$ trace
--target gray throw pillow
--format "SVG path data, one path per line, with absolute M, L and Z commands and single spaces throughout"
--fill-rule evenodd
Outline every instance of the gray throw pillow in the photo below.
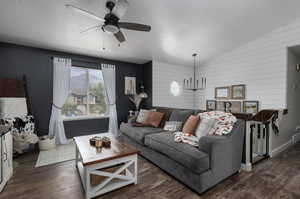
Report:
M 174 110 L 171 115 L 169 121 L 178 121 L 182 122 L 183 125 L 186 122 L 190 115 L 191 115 L 195 112 L 192 110 Z

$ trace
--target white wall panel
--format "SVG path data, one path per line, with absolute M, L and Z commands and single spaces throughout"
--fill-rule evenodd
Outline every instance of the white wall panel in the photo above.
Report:
M 265 109 L 274 108 L 289 108 L 289 113 L 284 119 L 280 127 L 280 136 L 273 136 L 272 146 L 274 150 L 289 141 L 294 133 L 295 126 L 299 124 L 298 114 L 294 119 L 295 113 L 299 107 L 292 103 L 292 99 L 287 98 L 287 94 L 297 96 L 291 92 L 291 79 L 295 79 L 293 75 L 293 69 L 288 69 L 287 48 L 293 46 L 300 44 L 300 18 L 292 23 L 286 26 L 273 31 L 261 37 L 219 57 L 213 59 L 199 67 L 199 72 L 197 75 L 207 77 L 207 90 L 196 93 L 196 107 L 205 108 L 206 100 L 214 99 L 214 88 L 217 87 L 238 84 L 246 84 L 246 100 L 259 100 L 261 108 Z M 290 62 L 294 64 L 294 58 Z
M 300 44 L 300 21 L 299 19 L 291 24 L 273 31 L 230 52 L 226 53 L 221 56 L 211 60 L 199 68 L 199 75 L 207 77 L 207 88 L 205 91 L 197 93 L 196 98 L 197 107 L 205 108 L 205 100 L 214 99 L 214 88 L 216 87 L 237 84 L 246 84 L 247 88 L 246 95 L 247 100 L 259 100 L 260 102 L 261 108 L 286 108 L 287 106 L 286 98 L 287 86 L 287 47 L 288 47 Z
M 154 60 L 153 63 L 153 105 L 156 106 L 166 107 L 181 108 L 194 108 L 194 95 L 192 91 L 187 91 L 183 90 L 183 80 L 188 78 L 192 76 L 193 72 L 192 67 L 175 65 L 174 64 L 170 64 L 159 62 Z M 170 86 L 173 81 L 177 81 L 180 85 L 181 91 L 179 96 L 173 96 L 170 91 Z

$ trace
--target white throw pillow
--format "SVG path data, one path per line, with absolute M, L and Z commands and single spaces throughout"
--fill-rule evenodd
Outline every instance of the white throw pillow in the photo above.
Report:
M 214 129 L 217 122 L 217 119 L 213 118 L 201 117 L 200 115 L 200 122 L 196 130 L 196 134 L 195 132 L 196 137 L 200 138 L 199 139 L 203 136 L 205 136 L 209 135 L 209 134 L 212 130 L 213 129 Z
M 153 109 L 149 110 L 144 109 L 140 109 L 138 116 L 136 120 L 137 123 L 144 123 L 146 120 L 150 112 L 155 111 L 157 110 Z
M 173 132 L 180 131 L 182 128 L 182 122 L 174 121 L 166 121 L 164 128 L 165 131 L 169 131 Z
M 0 98 L 0 118 L 8 118 L 23 117 L 27 115 L 28 114 L 27 107 L 26 98 Z

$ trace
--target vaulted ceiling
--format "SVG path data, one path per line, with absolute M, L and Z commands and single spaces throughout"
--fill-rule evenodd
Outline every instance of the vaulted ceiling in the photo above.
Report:
M 70 3 L 95 13 L 100 16 L 104 16 L 106 12 L 105 5 L 106 0 L 0 0 L 0 41 L 8 42 L 81 54 L 139 63 L 143 63 L 152 59 L 173 63 L 188 65 L 192 63 L 192 53 L 199 53 L 201 61 L 206 61 L 256 38 L 276 28 L 289 23 L 300 16 L 300 0 L 181 0 L 128 0 L 130 4 L 127 14 L 123 17 L 122 21 L 138 22 L 152 25 L 152 31 L 148 33 L 128 31 L 124 30 L 127 42 L 119 46 L 114 37 L 97 31 L 86 34 L 79 34 L 83 29 L 100 24 L 96 20 L 85 17 L 65 8 L 65 3 Z M 102 50 L 103 46 L 107 50 Z

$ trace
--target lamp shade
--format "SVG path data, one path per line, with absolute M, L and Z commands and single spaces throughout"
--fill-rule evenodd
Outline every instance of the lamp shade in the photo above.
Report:
M 147 93 L 143 92 L 142 91 L 139 95 L 139 97 L 144 99 L 148 98 L 148 97 Z

